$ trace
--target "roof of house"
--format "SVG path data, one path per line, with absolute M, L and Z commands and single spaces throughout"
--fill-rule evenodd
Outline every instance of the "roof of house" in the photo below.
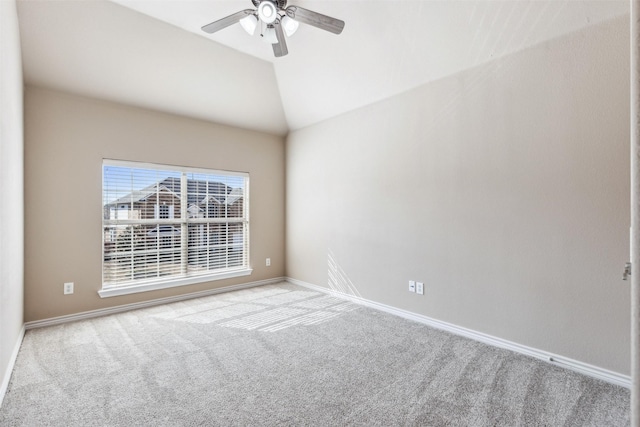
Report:
M 115 205 L 132 203 L 144 201 L 144 200 L 158 192 L 165 191 L 179 199 L 179 194 L 177 194 L 166 186 L 160 183 L 157 183 L 150 186 L 144 188 L 140 190 L 136 190 L 130 193 L 125 196 L 119 198 L 108 204 L 109 205 Z
M 189 205 L 199 205 L 214 201 L 219 204 L 232 204 L 242 197 L 244 192 L 242 188 L 232 188 L 223 183 L 213 181 L 199 180 L 187 180 L 187 201 Z M 173 195 L 177 198 L 180 198 L 181 188 L 180 178 L 174 177 L 168 177 L 163 180 L 139 190 L 134 191 L 107 204 L 106 206 L 110 206 L 140 202 L 144 201 L 149 197 L 161 191 L 165 191 Z

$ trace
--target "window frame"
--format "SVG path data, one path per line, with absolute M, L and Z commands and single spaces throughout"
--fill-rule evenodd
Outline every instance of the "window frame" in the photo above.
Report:
M 228 171 L 142 162 L 103 159 L 101 167 L 101 207 L 102 217 L 101 224 L 102 228 L 101 271 L 101 288 L 98 292 L 101 298 L 156 290 L 226 279 L 250 275 L 252 271 L 250 257 L 250 220 L 249 195 L 250 183 L 249 174 L 245 172 Z M 241 267 L 209 270 L 205 273 L 192 274 L 188 272 L 168 277 L 158 277 L 134 280 L 129 283 L 105 285 L 105 228 L 115 223 L 120 224 L 155 224 L 159 227 L 178 223 L 183 230 L 188 230 L 190 225 L 201 224 L 213 224 L 217 222 L 211 217 L 206 222 L 199 218 L 190 219 L 187 213 L 188 205 L 188 191 L 182 191 L 180 195 L 181 210 L 179 218 L 162 219 L 157 218 L 152 221 L 141 219 L 128 219 L 123 221 L 118 218 L 105 218 L 105 168 L 109 166 L 151 170 L 159 170 L 175 172 L 181 175 L 187 174 L 198 174 L 240 177 L 244 178 L 243 208 L 243 215 L 240 220 L 231 217 L 232 222 L 242 224 L 245 229 L 243 246 L 245 262 Z M 180 242 L 179 250 L 184 253 L 188 252 L 188 234 Z M 188 265 L 188 256 L 181 258 L 181 265 Z

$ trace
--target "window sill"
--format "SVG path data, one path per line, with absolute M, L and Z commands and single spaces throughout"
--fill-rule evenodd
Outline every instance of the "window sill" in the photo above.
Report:
M 141 284 L 136 284 L 125 286 L 115 286 L 99 290 L 98 293 L 101 298 L 111 297 L 150 291 L 176 287 L 219 280 L 250 275 L 252 272 L 252 268 L 245 268 L 243 269 L 228 271 L 207 275 L 189 277 L 176 279 L 148 282 Z

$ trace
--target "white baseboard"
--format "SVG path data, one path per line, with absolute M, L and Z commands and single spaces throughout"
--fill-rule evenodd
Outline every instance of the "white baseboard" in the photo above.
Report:
M 25 331 L 25 326 L 23 325 L 20 331 L 17 339 L 7 367 L 1 384 L 0 385 L 0 407 L 2 406 L 3 400 L 8 389 L 11 377 L 17 358 L 24 337 Z
M 631 389 L 631 376 L 624 375 L 595 366 L 530 347 L 499 338 L 449 323 L 380 303 L 356 296 L 350 295 L 334 290 L 287 277 L 287 282 L 344 299 L 411 320 L 442 330 L 496 347 L 505 349 L 541 360 L 606 382 Z
M 417 322 L 483 343 L 532 357 L 606 382 L 631 389 L 631 377 L 592 365 L 513 342 L 418 314 L 356 296 L 346 294 L 341 292 L 288 277 L 276 278 L 208 290 L 108 308 L 83 312 L 75 314 L 29 322 L 25 323 L 13 353 L 11 361 L 0 389 L 0 405 L 6 391 L 25 330 L 55 325 L 143 308 L 222 293 L 276 283 L 284 281 L 347 300 Z
M 46 319 L 28 322 L 25 325 L 25 330 L 56 325 L 86 319 L 93 318 L 154 306 L 218 294 L 281 282 L 286 280 L 283 276 L 277 278 L 269 279 L 224 287 L 157 299 L 141 302 L 128 304 L 107 308 L 88 311 Z

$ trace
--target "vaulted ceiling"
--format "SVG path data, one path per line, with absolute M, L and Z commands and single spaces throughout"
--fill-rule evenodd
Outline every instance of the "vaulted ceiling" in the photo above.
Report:
M 297 33 L 287 39 L 289 55 L 274 59 L 271 46 L 263 42 L 258 34 L 250 36 L 237 24 L 212 35 L 202 32 L 199 27 L 238 11 L 253 7 L 250 0 L 18 0 L 18 9 L 25 79 L 26 83 L 280 135 L 313 124 L 430 82 L 591 25 L 628 14 L 628 1 L 606 0 L 588 1 L 572 0 L 442 1 L 420 0 L 289 0 L 293 4 L 344 20 L 346 25 L 342 35 L 336 35 L 302 24 Z

